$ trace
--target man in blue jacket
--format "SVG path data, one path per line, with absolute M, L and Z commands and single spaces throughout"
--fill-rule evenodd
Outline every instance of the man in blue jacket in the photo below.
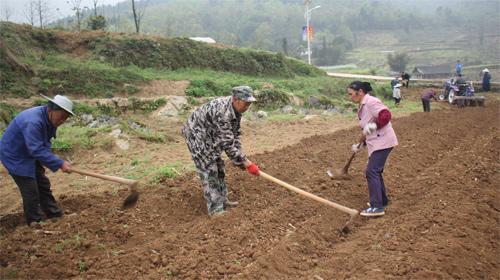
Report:
M 52 218 L 61 217 L 63 213 L 57 204 L 52 194 L 50 181 L 45 175 L 45 166 L 54 172 L 60 169 L 64 172 L 72 172 L 70 163 L 54 155 L 51 150 L 51 139 L 56 137 L 57 127 L 64 123 L 70 115 L 75 115 L 72 111 L 73 103 L 67 98 L 57 94 L 54 99 L 44 96 L 49 101 L 47 105 L 27 109 L 16 116 L 9 125 L 0 141 L 0 160 L 16 183 L 20 190 L 23 201 L 24 212 L 27 224 L 31 226 L 36 225 L 45 218 Z
M 462 68 L 462 64 L 461 64 L 460 60 L 457 60 L 455 67 L 455 71 L 456 73 L 454 74 L 458 75 L 461 75 Z

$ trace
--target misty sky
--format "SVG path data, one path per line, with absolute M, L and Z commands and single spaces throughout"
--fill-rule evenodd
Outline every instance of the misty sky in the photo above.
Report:
M 31 0 L 0 0 L 0 20 L 6 20 L 6 10 L 9 15 L 10 13 L 9 21 L 20 23 L 25 23 L 27 22 L 26 18 L 24 14 L 27 11 L 26 6 Z M 55 20 L 73 14 L 73 12 L 71 9 L 72 5 L 67 3 L 69 0 L 46 0 L 50 9 L 50 19 Z M 127 0 L 98 0 L 98 6 L 103 5 L 108 5 L 126 1 Z M 92 0 L 82 0 L 82 7 L 84 6 L 93 7 Z

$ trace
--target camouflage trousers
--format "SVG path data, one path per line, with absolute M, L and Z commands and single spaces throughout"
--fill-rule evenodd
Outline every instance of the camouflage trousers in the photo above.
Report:
M 227 200 L 227 187 L 225 182 L 225 178 L 224 161 L 219 157 L 216 162 L 210 164 L 204 168 L 200 168 L 198 164 L 195 163 L 197 167 L 197 172 L 200 178 L 203 189 L 203 193 L 205 198 L 207 202 L 208 214 L 210 215 L 223 209 L 225 204 Z

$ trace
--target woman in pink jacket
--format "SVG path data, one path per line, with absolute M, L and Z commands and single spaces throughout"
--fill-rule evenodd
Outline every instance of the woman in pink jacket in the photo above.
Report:
M 370 198 L 369 207 L 361 212 L 360 215 L 370 217 L 377 216 L 381 216 L 385 214 L 385 209 L 388 203 L 383 177 L 382 175 L 385 163 L 391 151 L 398 143 L 396 136 L 391 124 L 391 114 L 387 107 L 377 98 L 367 93 L 371 91 L 370 83 L 358 81 L 354 81 L 348 86 L 347 90 L 353 103 L 358 104 L 358 112 L 359 124 L 362 130 L 359 141 L 363 145 L 353 144 L 352 149 L 355 153 L 359 152 L 364 145 L 367 146 L 369 158 L 366 170 L 366 175 Z

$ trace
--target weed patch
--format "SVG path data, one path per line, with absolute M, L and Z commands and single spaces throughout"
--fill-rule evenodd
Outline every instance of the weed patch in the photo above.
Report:
M 256 109 L 262 109 L 264 108 L 268 110 L 274 110 L 289 104 L 289 97 L 287 93 L 281 90 L 277 89 L 264 89 L 256 95 L 256 100 L 255 105 Z
M 84 260 L 80 260 L 78 264 L 78 268 L 80 272 L 81 273 L 82 273 L 88 270 L 88 266 L 86 262 Z
M 0 123 L 3 123 L 5 126 L 10 123 L 17 113 L 17 109 L 13 106 L 6 103 L 1 103 L 0 101 Z
M 116 68 L 96 62 L 86 62 L 82 63 L 65 57 L 55 57 L 47 63 L 38 69 L 38 75 L 42 81 L 40 85 L 40 89 L 45 92 L 50 92 L 51 94 L 74 95 L 84 95 L 90 97 L 104 97 L 107 95 L 119 92 L 124 92 L 130 94 L 138 92 L 138 88 L 129 83 L 137 83 L 145 81 L 141 76 L 122 68 Z M 126 82 L 127 86 L 123 87 Z
M 181 173 L 178 169 L 182 168 L 182 164 L 179 162 L 175 163 L 170 163 L 163 166 L 153 171 L 152 173 L 155 174 L 149 181 L 149 183 L 153 185 L 157 185 L 166 180 L 174 178 L 180 175 L 181 175 Z
M 104 136 L 98 137 L 100 131 L 105 131 L 105 128 L 94 129 L 92 128 L 76 126 L 72 126 L 62 125 L 58 130 L 58 137 L 52 141 L 52 149 L 57 152 L 62 152 L 62 153 L 71 151 L 73 149 L 78 148 L 91 149 L 95 147 L 107 147 L 111 140 L 108 136 Z
M 164 98 L 160 98 L 155 100 L 140 100 L 136 98 L 132 97 L 128 99 L 134 112 L 140 110 L 145 112 L 148 113 L 152 112 L 156 110 L 167 103 L 167 102 Z

